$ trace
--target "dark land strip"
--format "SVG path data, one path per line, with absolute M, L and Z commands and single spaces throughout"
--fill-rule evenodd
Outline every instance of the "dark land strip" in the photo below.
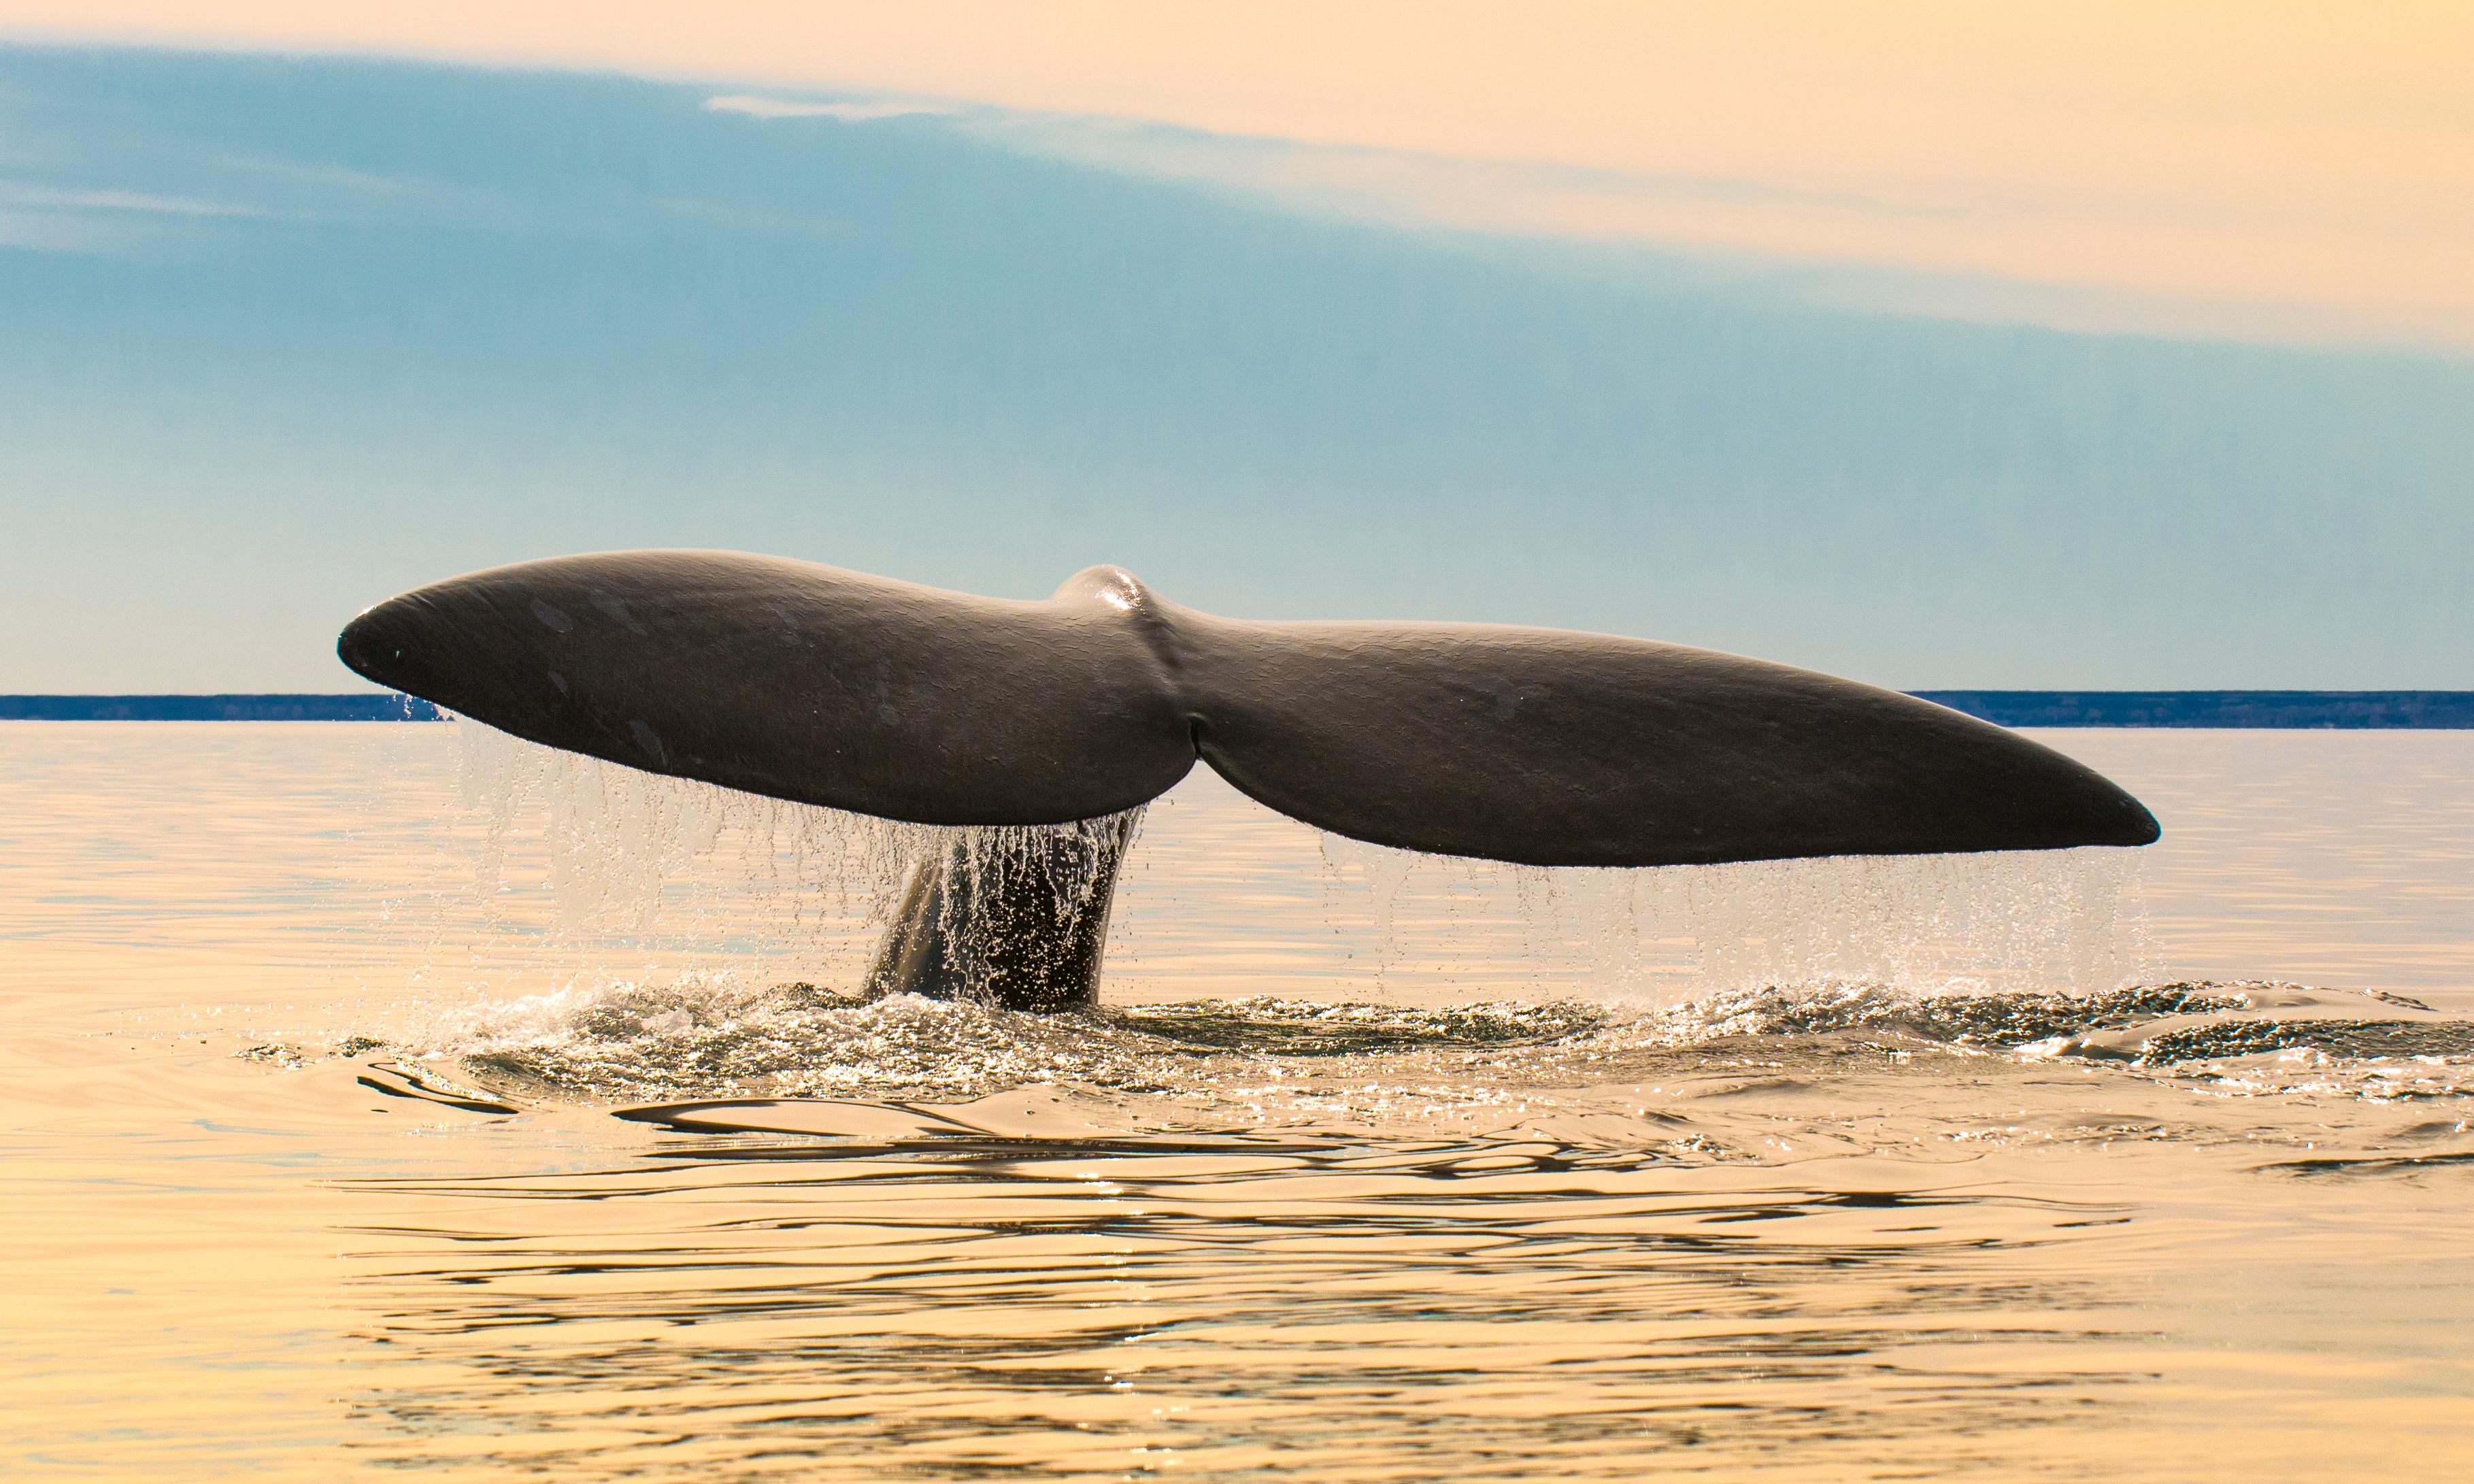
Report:
M 1921 697 L 2008 727 L 2126 727 L 2139 728 L 2474 729 L 2474 691 L 2192 691 L 2157 692 L 1929 691 L 1913 693 Z
M 1924 691 L 1913 694 L 2007 727 L 2044 727 L 2386 729 L 2474 729 L 2474 691 L 2179 691 L 2170 692 Z M 0 695 L 0 720 L 209 720 L 435 721 L 445 716 L 429 702 L 400 694 L 232 693 L 227 694 Z

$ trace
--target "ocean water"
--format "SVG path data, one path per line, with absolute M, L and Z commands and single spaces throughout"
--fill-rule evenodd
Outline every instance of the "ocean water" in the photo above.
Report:
M 890 885 L 932 837 L 564 759 L 467 726 L 0 723 L 0 1186 L 8 1256 L 0 1473 L 11 1477 L 1185 1478 L 2455 1478 L 2474 1462 L 2474 733 L 2044 733 L 2142 794 L 2168 831 L 2151 850 L 1610 872 L 1522 871 L 1370 850 L 1276 818 L 1202 774 L 1148 809 L 1119 899 L 1101 1010 L 1051 1020 L 912 1000 L 852 1001 Z

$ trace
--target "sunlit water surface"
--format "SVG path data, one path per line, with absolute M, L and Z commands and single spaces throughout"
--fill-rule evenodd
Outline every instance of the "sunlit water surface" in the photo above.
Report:
M 462 726 L 0 723 L 0 1182 L 9 1267 L 0 1473 L 76 1476 L 1043 1477 L 1419 1479 L 1710 1477 L 2456 1478 L 2474 1456 L 2474 733 L 2046 733 L 2144 796 L 2168 831 L 2151 851 L 1613 872 L 1538 872 L 1418 859 L 1319 837 L 1199 776 L 1148 811 L 1117 909 L 1104 1010 L 1049 1020 L 907 1000 L 854 1004 L 883 895 L 925 837 L 565 760 Z

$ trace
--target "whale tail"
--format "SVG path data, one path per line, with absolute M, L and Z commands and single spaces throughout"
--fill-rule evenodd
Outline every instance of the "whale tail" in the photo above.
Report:
M 1201 759 L 1259 802 L 1322 828 L 1382 845 L 1544 865 L 1631 866 L 1846 854 L 1909 854 L 2147 844 L 2159 829 L 2139 801 L 2086 766 L 2006 730 L 1912 697 L 1786 666 L 1644 640 L 1498 625 L 1228 620 L 1168 603 L 1118 568 L 1090 568 L 1043 601 L 989 600 L 775 557 L 710 551 L 636 551 L 548 559 L 462 576 L 377 604 L 344 629 L 338 654 L 361 675 L 535 742 L 675 776 L 888 818 L 946 825 L 1054 825 L 1118 815 L 1161 793 Z M 952 937 L 956 922 L 1014 922 L 1025 941 L 1088 940 L 1089 956 L 1058 949 L 992 992 L 1026 1004 L 1088 998 L 1106 919 L 1050 921 L 930 862 L 873 976 L 880 985 L 950 985 L 955 965 L 987 954 Z

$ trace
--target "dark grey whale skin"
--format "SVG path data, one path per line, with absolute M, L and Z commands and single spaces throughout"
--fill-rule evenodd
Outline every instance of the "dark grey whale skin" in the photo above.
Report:
M 1200 757 L 1261 803 L 1322 828 L 1378 844 L 1543 865 L 1636 866 L 1846 854 L 1908 854 L 2147 844 L 2160 832 L 2140 802 L 2085 766 L 1999 727 L 1899 693 L 1781 665 L 1638 639 L 1497 625 L 1227 620 L 1167 602 L 1119 568 L 1089 568 L 1042 602 L 985 599 L 767 555 L 665 550 L 570 556 L 493 569 L 418 590 L 367 610 L 343 630 L 338 652 L 361 675 L 536 742 L 663 773 L 894 819 L 947 825 L 1059 823 L 1131 809 L 1174 786 Z
M 552 558 L 462 576 L 377 604 L 345 627 L 338 654 L 361 675 L 535 742 L 659 772 L 882 817 L 942 825 L 1053 825 L 1122 814 L 1167 791 L 1202 758 L 1254 799 L 1320 827 L 1384 845 L 1546 865 L 1635 866 L 1842 854 L 1900 854 L 2147 844 L 2159 829 L 2138 801 L 2085 766 L 2005 730 L 1912 697 L 1761 661 L 1619 637 L 1503 626 L 1225 620 L 1163 601 L 1120 568 L 1088 568 L 1038 603 L 974 597 L 790 560 L 729 552 L 644 551 Z M 956 844 L 917 867 L 878 953 L 865 987 L 1047 1012 L 1095 1004 L 1113 887 L 1133 823 L 1058 835 L 993 869 Z

